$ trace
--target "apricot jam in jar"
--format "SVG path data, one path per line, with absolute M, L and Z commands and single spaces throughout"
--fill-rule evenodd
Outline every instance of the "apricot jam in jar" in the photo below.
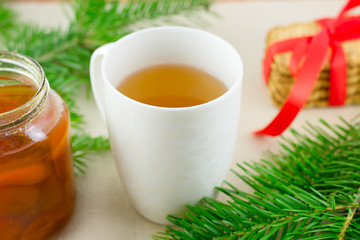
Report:
M 50 88 L 42 67 L 33 59 L 17 53 L 0 51 L 0 240 L 41 240 L 45 239 L 64 225 L 71 215 L 75 200 L 75 192 L 69 129 L 70 122 L 68 110 L 64 102 L 58 94 Z

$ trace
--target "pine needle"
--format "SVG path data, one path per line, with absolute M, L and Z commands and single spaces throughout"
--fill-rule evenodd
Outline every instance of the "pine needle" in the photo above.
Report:
M 253 188 L 253 193 L 244 192 L 229 183 L 224 187 L 216 188 L 231 199 L 225 203 L 209 198 L 203 199 L 201 205 L 189 206 L 185 217 L 181 218 L 169 216 L 168 220 L 173 223 L 175 227 L 168 226 L 163 233 L 158 233 L 153 239 L 222 239 L 254 239 L 258 240 L 273 239 L 317 239 L 360 239 L 360 148 L 360 116 L 352 122 L 348 122 L 341 118 L 342 124 L 333 126 L 321 119 L 321 126 L 307 125 L 307 132 L 302 134 L 292 129 L 292 138 L 286 138 L 282 144 L 279 153 L 268 153 L 267 158 L 258 163 L 237 165 L 246 173 L 233 172 Z
M 79 114 L 79 107 L 76 103 L 76 98 L 85 89 L 90 93 L 89 82 L 89 63 L 92 52 L 98 47 L 106 43 L 115 41 L 127 34 L 144 27 L 157 25 L 171 21 L 175 21 L 172 23 L 185 24 L 179 17 L 186 15 L 188 21 L 197 20 L 196 14 L 200 11 L 207 10 L 212 1 L 208 0 L 149 0 L 127 1 L 123 3 L 114 0 L 110 1 L 104 0 L 76 0 L 71 3 L 73 14 L 67 14 L 71 17 L 68 29 L 64 31 L 59 28 L 42 28 L 35 24 L 31 24 L 19 21 L 16 13 L 10 9 L 5 7 L 0 2 L 0 45 L 7 50 L 22 53 L 31 57 L 38 61 L 44 70 L 51 87 L 59 93 L 65 101 L 70 111 L 72 128 L 76 134 L 72 136 L 72 143 L 75 169 L 75 173 L 84 173 L 87 166 L 86 162 L 90 159 L 89 154 L 110 149 L 108 139 L 101 137 L 90 137 L 86 132 L 83 115 Z

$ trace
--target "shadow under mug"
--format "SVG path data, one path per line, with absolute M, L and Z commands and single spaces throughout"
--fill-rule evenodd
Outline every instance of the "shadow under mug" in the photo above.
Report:
M 239 118 L 243 69 L 242 61 L 236 50 L 224 40 L 210 33 L 193 28 L 169 26 L 150 28 L 132 33 L 113 43 L 107 44 L 97 49 L 91 57 L 90 72 L 93 93 L 99 109 L 106 122 L 111 145 L 111 150 L 117 166 L 118 173 L 133 204 L 137 211 L 146 218 L 157 223 L 167 224 L 166 215 L 181 216 L 186 209 L 185 204 L 195 204 L 205 196 L 214 196 L 214 187 L 221 185 L 226 176 L 231 164 L 235 148 Z M 141 103 L 130 99 L 115 89 L 123 79 L 132 73 L 149 66 L 172 63 L 190 65 L 210 73 L 224 83 L 228 89 L 226 93 L 212 101 L 196 106 L 177 108 L 158 107 Z

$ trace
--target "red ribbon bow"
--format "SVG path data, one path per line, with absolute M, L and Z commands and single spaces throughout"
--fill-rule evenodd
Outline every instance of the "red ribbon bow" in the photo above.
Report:
M 360 16 L 356 16 L 348 17 L 344 15 L 349 11 L 360 4 L 360 0 L 350 0 L 342 9 L 336 18 L 325 18 L 316 21 L 323 28 L 314 36 L 301 37 L 277 42 L 268 47 L 263 63 L 263 73 L 265 81 L 267 84 L 273 58 L 275 54 L 292 51 L 292 54 L 289 67 L 291 74 L 295 77 L 295 81 L 289 94 L 279 113 L 268 126 L 261 130 L 254 132 L 257 134 L 275 136 L 279 135 L 288 127 L 305 104 L 312 92 L 319 74 L 329 56 L 329 48 L 331 49 L 330 56 L 330 86 L 329 105 L 333 106 L 338 105 L 344 105 L 346 97 L 346 68 L 347 70 L 346 58 L 341 43 L 344 41 L 360 38 Z M 301 60 L 304 60 L 302 66 L 300 67 Z

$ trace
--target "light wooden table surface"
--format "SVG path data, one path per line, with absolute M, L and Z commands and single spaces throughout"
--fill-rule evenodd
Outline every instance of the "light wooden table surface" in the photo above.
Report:
M 236 163 L 258 161 L 261 157 L 264 150 L 276 150 L 278 138 L 255 137 L 251 132 L 264 126 L 274 117 L 278 110 L 272 105 L 265 86 L 261 77 L 261 62 L 265 46 L 264 42 L 267 31 L 273 26 L 305 21 L 327 16 L 334 16 L 345 1 L 341 0 L 293 0 L 291 1 L 233 1 L 219 2 L 213 5 L 212 9 L 220 14 L 222 18 L 215 18 L 208 16 L 203 16 L 212 23 L 206 30 L 215 33 L 229 42 L 236 48 L 242 57 L 244 64 L 244 78 L 240 125 L 233 167 Z M 154 224 L 144 219 L 134 211 L 116 172 L 112 156 L 108 154 L 93 159 L 90 163 L 86 174 L 77 178 L 77 202 L 72 218 L 62 231 L 51 238 L 51 240 L 119 240 L 137 240 L 150 239 L 153 233 L 164 230 L 164 226 Z M 19 12 L 24 20 L 36 22 L 42 25 L 62 25 L 66 27 L 67 21 L 58 3 L 54 2 L 41 3 L 37 2 L 28 2 L 24 0 L 19 3 L 12 3 L 11 6 Z M 292 125 L 298 129 L 307 121 L 316 122 L 319 118 L 323 118 L 330 122 L 338 122 L 338 115 L 349 119 L 359 113 L 359 107 L 352 106 L 303 110 Z M 87 117 L 89 132 L 94 135 L 106 135 L 106 128 L 93 101 L 87 101 L 81 98 L 78 103 Z M 250 190 L 232 174 L 229 174 L 227 180 L 243 190 Z

